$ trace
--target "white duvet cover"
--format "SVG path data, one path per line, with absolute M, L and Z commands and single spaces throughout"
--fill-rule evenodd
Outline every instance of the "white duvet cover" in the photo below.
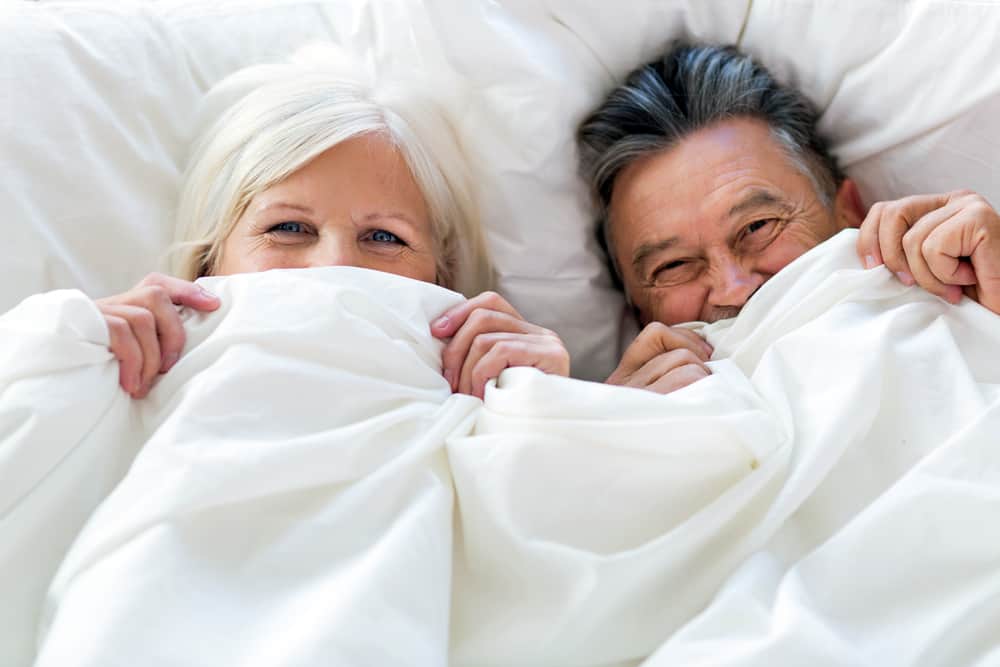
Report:
M 439 372 L 440 343 L 430 337 L 427 323 L 461 297 L 435 286 L 352 268 L 273 272 L 203 280 L 225 303 L 213 314 L 186 313 L 188 350 L 145 400 L 132 402 L 121 392 L 100 314 L 80 292 L 66 291 L 34 297 L 0 319 L 0 599 L 4 599 L 0 663 L 39 665 L 616 665 L 989 664 L 1000 608 L 1000 319 L 968 300 L 956 307 L 896 282 L 886 270 L 858 270 L 851 233 L 843 233 L 769 280 L 737 319 L 704 328 L 717 353 L 712 377 L 668 396 L 547 376 L 530 369 L 508 369 L 482 401 L 450 394 Z

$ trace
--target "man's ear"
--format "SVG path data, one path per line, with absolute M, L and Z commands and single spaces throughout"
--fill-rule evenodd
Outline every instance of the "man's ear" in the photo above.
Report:
M 857 186 L 851 179 L 844 179 L 837 191 L 834 203 L 834 216 L 839 229 L 859 228 L 866 214 Z

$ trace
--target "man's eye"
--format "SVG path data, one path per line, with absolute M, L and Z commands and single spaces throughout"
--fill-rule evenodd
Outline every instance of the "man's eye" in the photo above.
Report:
M 680 259 L 667 262 L 658 266 L 653 272 L 651 282 L 656 285 L 660 286 L 681 284 L 689 281 L 695 278 L 698 273 L 698 262 L 688 259 Z
M 304 232 L 304 227 L 302 223 L 294 222 L 282 222 L 272 226 L 267 231 L 272 232 L 299 233 Z
M 665 271 L 669 271 L 681 268 L 687 263 L 682 260 L 675 260 L 658 267 L 657 272 Z
M 737 241 L 737 248 L 742 252 L 761 252 L 771 244 L 781 233 L 785 226 L 782 220 L 775 218 L 756 220 L 745 226 Z
M 396 235 L 388 231 L 379 229 L 371 232 L 369 236 L 370 240 L 376 243 L 385 244 L 407 245 L 402 239 Z
M 752 222 L 747 227 L 747 233 L 752 234 L 760 231 L 766 227 L 776 222 L 776 219 L 765 219 Z

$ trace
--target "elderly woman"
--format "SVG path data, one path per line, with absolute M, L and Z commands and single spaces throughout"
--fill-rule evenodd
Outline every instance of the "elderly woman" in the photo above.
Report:
M 449 339 L 442 356 L 443 373 L 454 391 L 482 396 L 486 381 L 508 366 L 533 366 L 550 373 L 569 375 L 569 356 L 557 334 L 525 321 L 507 301 L 491 291 L 492 271 L 466 174 L 469 168 L 442 111 L 422 95 L 399 82 L 368 87 L 318 67 L 284 66 L 283 76 L 260 85 L 228 110 L 199 140 L 186 176 L 178 212 L 178 237 L 173 276 L 151 273 L 129 292 L 95 300 L 108 323 L 111 350 L 120 363 L 119 385 L 134 398 L 145 397 L 156 377 L 173 367 L 183 350 L 186 335 L 176 305 L 207 312 L 219 307 L 219 299 L 193 282 L 198 277 L 280 269 L 346 265 L 387 272 L 456 290 L 472 298 L 441 316 L 430 328 L 435 337 Z

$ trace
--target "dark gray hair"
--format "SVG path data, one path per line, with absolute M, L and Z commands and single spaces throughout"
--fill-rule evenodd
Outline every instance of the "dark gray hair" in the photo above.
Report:
M 795 89 L 781 84 L 762 66 L 732 46 L 678 44 L 660 58 L 633 71 L 581 125 L 578 134 L 582 170 L 600 204 L 600 239 L 608 252 L 614 271 L 620 275 L 608 236 L 608 212 L 616 177 L 628 165 L 641 157 L 670 148 L 695 131 L 724 120 L 742 117 L 756 118 L 766 122 L 794 165 L 810 179 L 822 203 L 830 209 L 843 174 L 816 129 L 817 112 L 807 98 Z

